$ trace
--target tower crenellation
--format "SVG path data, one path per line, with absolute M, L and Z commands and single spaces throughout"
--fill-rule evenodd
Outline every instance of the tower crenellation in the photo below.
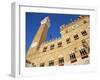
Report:
M 41 24 L 46 24 L 48 27 L 49 29 L 50 25 L 50 21 L 49 16 L 45 17 L 41 22 Z

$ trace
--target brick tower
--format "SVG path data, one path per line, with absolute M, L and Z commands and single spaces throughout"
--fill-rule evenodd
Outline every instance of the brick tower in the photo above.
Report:
M 48 29 L 50 25 L 50 20 L 48 16 L 46 17 L 42 20 L 39 28 L 35 36 L 29 49 L 27 53 L 27 56 L 28 60 L 32 58 L 32 56 L 36 55 L 38 52 L 39 46 L 40 48 L 41 43 L 45 42 L 48 30 Z

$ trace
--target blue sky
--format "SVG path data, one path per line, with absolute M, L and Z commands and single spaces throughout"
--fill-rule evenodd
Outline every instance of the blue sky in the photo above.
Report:
M 32 40 L 33 40 L 36 33 L 40 26 L 40 24 L 41 20 L 42 20 L 47 16 L 49 16 L 50 20 L 50 26 L 48 30 L 47 38 L 46 39 L 47 41 L 57 37 L 58 37 L 62 36 L 60 34 L 60 26 L 64 24 L 67 24 L 71 22 L 76 19 L 78 19 L 76 18 L 80 15 L 68 14 L 60 14 L 46 13 L 40 13 L 26 12 L 26 53 L 31 44 Z

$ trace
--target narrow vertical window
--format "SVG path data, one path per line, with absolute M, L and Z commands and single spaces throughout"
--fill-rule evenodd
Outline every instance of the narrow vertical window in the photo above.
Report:
M 67 38 L 66 40 L 67 44 L 71 43 L 71 42 L 70 38 Z
M 50 50 L 54 49 L 54 45 L 53 43 L 50 47 Z

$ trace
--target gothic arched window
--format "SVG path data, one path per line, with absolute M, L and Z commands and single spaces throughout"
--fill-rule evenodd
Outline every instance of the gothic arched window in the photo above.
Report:
M 70 59 L 71 63 L 73 63 L 77 61 L 75 54 L 76 53 L 72 53 L 71 55 L 70 53 Z
M 64 66 L 64 57 L 60 57 L 58 61 L 59 61 L 59 66 Z
M 84 36 L 88 35 L 87 34 L 87 32 L 85 30 L 80 33 Z
M 54 60 L 50 60 L 49 62 L 49 66 L 54 66 Z
M 44 67 L 45 65 L 45 63 L 40 63 L 40 67 Z

